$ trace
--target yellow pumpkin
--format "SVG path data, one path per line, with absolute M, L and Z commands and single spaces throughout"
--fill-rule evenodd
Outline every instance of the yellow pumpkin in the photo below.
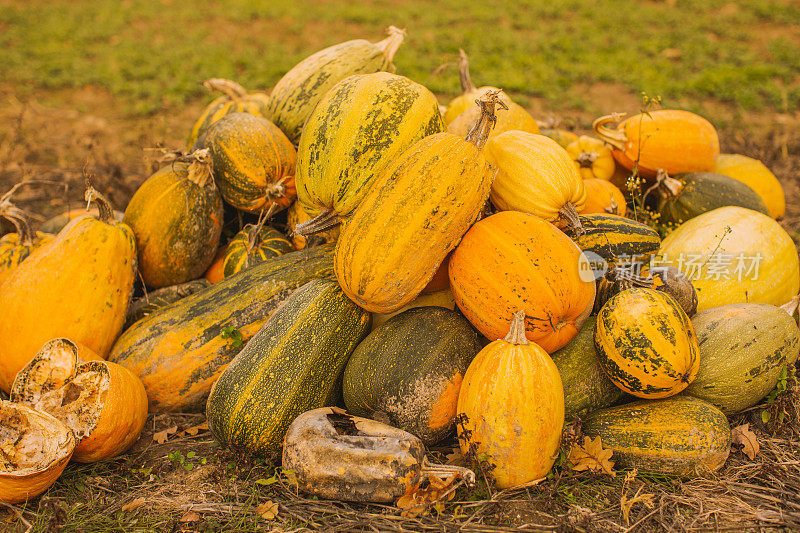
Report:
M 25 405 L 0 400 L 0 459 L 0 501 L 11 504 L 20 503 L 38 496 L 50 487 L 59 477 L 69 461 L 75 447 L 75 439 L 71 430 L 49 414 L 38 412 Z
M 478 88 L 474 85 L 470 77 L 468 57 L 463 49 L 459 49 L 459 74 L 462 94 L 454 98 L 448 105 L 443 115 L 444 124 L 449 125 L 460 115 L 475 104 L 475 100 L 478 99 L 489 91 L 498 90 L 496 87 L 489 86 L 485 86 Z
M 615 161 L 610 148 L 602 141 L 595 138 L 583 135 L 568 145 L 566 149 L 583 179 L 590 179 L 594 178 L 602 180 L 609 180 L 613 175 L 615 171 Z
M 622 216 L 626 215 L 626 201 L 621 191 L 613 184 L 609 181 L 593 178 L 583 180 L 586 191 L 586 199 L 583 214 L 598 213 L 614 214 Z
M 720 154 L 714 172 L 725 175 L 744 183 L 756 192 L 762 199 L 772 217 L 778 219 L 783 217 L 785 213 L 785 194 L 780 182 L 775 176 L 760 160 L 737 154 Z
M 16 231 L 0 237 L 0 286 L 19 265 L 24 260 L 35 250 L 54 239 L 52 235 L 45 233 L 32 231 L 28 217 L 24 212 L 3 198 L 0 202 L 0 218 L 8 221 L 15 227 Z
M 490 198 L 495 207 L 502 211 L 519 211 L 531 214 L 562 226 L 579 226 L 576 214 L 583 211 L 586 198 L 585 186 L 568 153 L 553 140 L 545 136 L 519 131 L 508 131 L 490 140 L 486 146 L 486 159 L 496 171 Z
M 501 92 L 500 100 L 508 109 L 498 111 L 495 124 L 489 135 L 490 140 L 506 131 L 516 130 L 535 134 L 539 134 L 539 128 L 534 118 L 523 108 L 514 102 L 505 94 Z M 474 103 L 447 126 L 449 132 L 463 138 L 467 135 L 480 116 L 481 108 Z
M 540 134 L 544 135 L 554 140 L 565 149 L 580 137 L 576 134 L 568 130 L 557 128 L 553 128 L 548 125 L 539 124 L 540 130 Z
M 372 317 L 372 331 L 392 317 L 405 311 L 413 308 L 430 306 L 447 308 L 453 310 L 456 308 L 456 303 L 450 288 L 430 293 L 423 293 L 402 308 L 394 312 L 386 314 L 374 313 Z
M 658 257 L 659 264 L 671 264 L 686 274 L 696 289 L 699 301 L 698 311 L 729 304 L 750 302 L 782 305 L 800 291 L 800 267 L 796 248 L 791 238 L 777 222 L 765 214 L 737 206 L 727 206 L 704 213 L 685 222 L 663 240 Z
M 0 387 L 7 392 L 17 372 L 30 361 L 45 342 L 57 337 L 66 337 L 86 345 L 99 355 L 105 357 L 122 329 L 132 292 L 136 269 L 136 250 L 133 232 L 127 225 L 114 220 L 111 205 L 91 187 L 86 192 L 87 200 L 96 201 L 100 209 L 100 219 L 88 215 L 71 221 L 51 243 L 38 250 L 22 263 L 6 281 L 0 293 Z
M 563 386 L 558 369 L 545 350 L 525 338 L 525 310 L 515 314 L 508 333 L 504 340 L 496 340 L 479 352 L 468 368 L 463 379 L 457 403 L 459 442 L 463 453 L 473 450 L 479 454 L 486 454 L 488 462 L 495 466 L 490 472 L 498 488 L 503 489 L 519 485 L 545 477 L 558 457 L 565 410 Z

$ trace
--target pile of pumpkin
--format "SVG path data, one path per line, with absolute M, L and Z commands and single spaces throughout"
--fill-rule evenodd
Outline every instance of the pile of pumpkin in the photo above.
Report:
M 338 404 L 357 416 L 388 423 L 431 445 L 458 434 L 461 448 L 487 457 L 498 487 L 513 486 L 546 476 L 555 461 L 565 419 L 583 418 L 583 431 L 613 450 L 619 465 L 682 475 L 717 469 L 726 461 L 732 437 L 727 417 L 755 405 L 776 386 L 781 372 L 798 358 L 800 331 L 787 304 L 800 289 L 797 250 L 777 221 L 785 209 L 781 185 L 762 163 L 741 155 L 720 155 L 717 133 L 708 121 L 687 111 L 655 110 L 626 119 L 613 115 L 594 122 L 596 138 L 540 128 L 531 115 L 496 88 L 473 86 L 464 53 L 459 63 L 463 93 L 443 109 L 429 89 L 394 72 L 392 60 L 405 34 L 394 28 L 383 42 L 347 41 L 303 59 L 266 96 L 225 80 L 208 80 L 207 87 L 225 93 L 208 105 L 189 135 L 188 152 L 175 154 L 137 190 L 121 218 L 94 188 L 86 192 L 98 211 L 79 215 L 54 235 L 32 232 L 24 214 L 4 197 L 1 214 L 17 227 L 0 247 L 0 388 L 13 396 L 0 404 L 0 501 L 19 501 L 42 493 L 69 460 L 99 460 L 123 452 L 141 432 L 146 412 L 205 411 L 213 435 L 227 447 L 272 457 L 279 455 L 289 425 L 303 412 Z M 418 481 L 418 473 L 404 479 L 399 494 Z M 70 216 L 48 223 L 56 231 Z

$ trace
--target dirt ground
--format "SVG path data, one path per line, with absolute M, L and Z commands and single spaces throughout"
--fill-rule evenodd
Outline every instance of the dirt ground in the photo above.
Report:
M 708 478 L 686 479 L 619 473 L 616 477 L 559 468 L 542 484 L 513 491 L 497 491 L 482 481 L 474 489 L 460 488 L 442 511 L 415 518 L 401 516 L 397 508 L 375 505 L 357 505 L 308 499 L 297 493 L 288 476 L 258 458 L 237 456 L 216 446 L 207 430 L 192 428 L 203 422 L 202 415 L 151 415 L 144 433 L 132 450 L 117 459 L 94 465 L 70 465 L 60 480 L 46 495 L 23 506 L 0 506 L 0 531 L 289 531 L 311 529 L 334 531 L 603 531 L 800 530 L 800 392 L 796 389 L 772 409 L 786 409 L 791 417 L 780 427 L 762 424 L 755 411 L 736 417 L 732 424 L 752 422 L 762 448 L 752 461 L 736 448 L 723 470 Z M 133 192 L 154 168 L 154 147 L 184 148 L 186 134 L 206 100 L 144 117 L 122 115 L 111 94 L 93 87 L 70 91 L 40 91 L 24 98 L 16 87 L 0 84 L 0 193 L 24 179 L 32 182 L 15 193 L 14 201 L 40 222 L 67 209 L 80 207 L 86 179 L 109 196 L 118 209 L 123 209 Z M 723 152 L 739 152 L 763 160 L 781 180 L 787 193 L 787 215 L 782 222 L 797 243 L 800 236 L 800 116 L 765 113 L 742 116 L 727 108 L 719 107 L 727 125 L 721 132 Z M 593 98 L 600 109 L 638 111 L 637 97 L 610 89 L 595 89 Z M 587 129 L 593 117 L 580 112 L 547 112 L 535 104 L 531 109 L 537 118 L 559 117 L 564 125 L 579 130 Z M 432 453 L 443 460 L 452 450 L 453 443 Z

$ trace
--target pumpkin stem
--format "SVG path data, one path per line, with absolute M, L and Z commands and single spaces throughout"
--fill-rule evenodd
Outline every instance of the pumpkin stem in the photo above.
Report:
M 311 235 L 325 231 L 342 223 L 342 219 L 335 211 L 328 209 L 316 217 L 304 222 L 297 224 L 293 232 L 293 234 L 305 237 Z
M 592 125 L 593 132 L 602 140 L 618 150 L 624 151 L 628 140 L 623 131 L 613 128 L 608 127 L 607 124 L 612 123 L 618 123 L 625 113 L 615 113 L 615 114 L 603 116 L 595 120 Z
M 780 306 L 780 308 L 786 311 L 792 318 L 800 305 L 800 295 L 796 295 L 790 299 L 787 303 Z
M 192 182 L 201 187 L 206 187 L 209 183 L 213 183 L 212 170 L 212 161 L 209 148 L 204 148 L 195 151 L 182 159 L 190 161 L 187 178 Z
M 571 202 L 567 202 L 559 211 L 559 219 L 563 221 L 567 227 L 575 231 L 577 235 L 582 235 L 586 233 L 580 221 L 578 213 L 574 206 Z
M 593 164 L 600 155 L 596 152 L 592 151 L 590 152 L 581 152 L 576 159 L 579 164 L 581 168 L 591 168 Z
M 377 47 L 382 50 L 383 54 L 389 63 L 392 61 L 394 56 L 404 40 L 406 34 L 405 30 L 390 25 L 387 29 L 388 37 L 383 40 L 376 43 Z
M 656 176 L 656 185 L 659 191 L 664 197 L 669 198 L 675 197 L 681 192 L 685 185 L 681 181 L 669 176 L 665 170 L 659 169 Z
M 14 226 L 17 234 L 19 244 L 29 247 L 34 245 L 34 233 L 30 225 L 30 221 L 27 215 L 23 211 L 7 200 L 4 199 L 0 205 L 0 218 L 5 219 Z
M 526 336 L 525 317 L 525 310 L 519 310 L 514 315 L 511 322 L 508 333 L 504 339 L 507 342 L 516 345 L 526 345 L 530 344 Z
M 102 222 L 109 223 L 114 220 L 114 215 L 113 208 L 107 198 L 98 191 L 91 185 L 87 185 L 87 188 L 85 192 L 84 198 L 87 203 L 87 211 L 92 202 L 96 203 L 99 213 L 99 220 Z
M 435 464 L 430 462 L 427 456 L 423 457 L 422 467 L 420 475 L 420 479 L 426 479 L 429 474 L 446 479 L 455 474 L 463 480 L 469 485 L 473 485 L 476 480 L 475 472 L 467 468 L 453 465 Z
M 220 91 L 233 100 L 238 100 L 247 96 L 248 94 L 247 90 L 237 83 L 231 80 L 219 78 L 212 78 L 203 82 L 203 86 L 207 88 L 210 91 Z
M 465 140 L 474 144 L 480 150 L 482 150 L 487 141 L 492 129 L 496 122 L 495 108 L 498 107 L 501 109 L 508 110 L 507 104 L 500 99 L 501 89 L 487 92 L 488 93 L 475 100 L 481 109 L 481 114 L 467 134 Z
M 458 62 L 460 82 L 463 95 L 477 90 L 470 77 L 468 56 L 463 49 L 459 49 L 459 60 Z
M 619 284 L 620 290 L 625 290 L 633 288 L 654 288 L 654 280 L 652 276 L 641 276 L 637 274 L 629 273 L 627 268 L 624 268 L 616 264 L 607 275 Z

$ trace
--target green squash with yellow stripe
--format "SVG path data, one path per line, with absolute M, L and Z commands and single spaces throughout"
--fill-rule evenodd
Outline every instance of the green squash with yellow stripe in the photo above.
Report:
M 248 224 L 243 230 L 237 233 L 229 243 L 223 264 L 224 277 L 232 276 L 240 271 L 270 259 L 295 250 L 290 241 L 278 230 L 270 226 L 264 225 L 260 226 Z
M 458 396 L 463 378 L 470 363 L 481 348 L 477 333 L 463 317 L 449 309 L 431 306 L 410 309 L 391 318 L 373 331 L 356 348 L 346 366 L 343 381 L 344 402 L 349 412 L 357 416 L 387 421 L 392 425 L 415 435 L 428 445 L 435 444 L 448 436 L 454 429 Z
M 350 355 L 369 330 L 370 315 L 347 298 L 335 282 L 324 280 L 313 280 L 294 292 L 270 318 L 234 359 L 213 387 L 207 402 L 206 414 L 209 427 L 214 437 L 226 447 L 272 458 L 280 452 L 286 430 L 295 418 L 308 410 L 323 407 L 332 393 Z
M 699 361 L 699 346 L 691 321 L 677 302 L 670 296 L 655 289 L 641 288 L 632 288 L 623 291 L 611 298 L 603 307 L 598 315 L 594 339 L 596 351 L 601 365 L 611 381 L 624 391 L 641 398 L 655 399 L 668 397 L 679 393 L 693 381 L 698 371 Z
M 191 130 L 188 139 L 187 145 L 190 149 L 210 125 L 227 115 L 233 113 L 247 113 L 267 118 L 269 98 L 264 92 L 250 92 L 235 82 L 225 79 L 214 78 L 205 81 L 203 85 L 211 91 L 221 91 L 224 95 L 217 98 L 207 105 Z
M 661 242 L 660 236 L 656 230 L 647 225 L 621 216 L 610 214 L 587 214 L 578 217 L 584 232 L 567 229 L 568 234 L 584 252 L 593 252 L 609 262 L 622 261 L 643 261 L 659 250 Z
M 352 75 L 373 73 L 381 71 L 394 72 L 393 58 L 403 41 L 405 32 L 390 25 L 387 31 L 390 35 L 380 42 L 374 43 L 361 39 L 348 41 L 334 45 L 319 51 L 306 58 L 296 65 L 277 82 L 270 95 L 269 118 L 281 129 L 295 145 L 299 142 L 305 122 L 322 98 L 335 84 Z
M 643 471 L 670 475 L 693 476 L 718 470 L 727 460 L 732 440 L 730 426 L 724 414 L 716 407 L 702 400 L 686 396 L 678 396 L 671 398 L 648 401 L 639 401 L 594 412 L 583 420 L 582 429 L 585 435 L 593 439 L 600 436 L 603 448 L 614 450 L 613 458 L 619 468 L 637 468 Z
M 225 201 L 237 209 L 251 213 L 276 212 L 289 207 L 296 196 L 295 187 L 295 170 L 297 155 L 293 146 L 280 129 L 267 119 L 246 113 L 231 113 L 213 123 L 199 139 L 196 147 L 210 149 L 214 172 L 214 179 Z
M 402 76 L 381 72 L 372 74 L 352 76 L 339 83 L 326 94 L 309 118 L 298 149 L 298 172 L 296 180 L 298 199 L 308 214 L 318 219 L 299 225 L 296 231 L 302 235 L 317 222 L 325 222 L 320 230 L 333 225 L 355 210 L 371 188 L 377 176 L 409 147 L 422 138 L 445 130 L 436 98 L 427 88 Z

